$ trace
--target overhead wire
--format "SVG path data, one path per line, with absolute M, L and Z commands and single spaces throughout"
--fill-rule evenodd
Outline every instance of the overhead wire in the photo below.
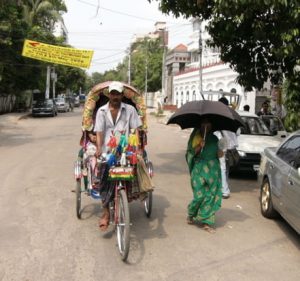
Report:
M 126 16 L 133 18 L 137 18 L 138 19 L 147 21 L 156 22 L 157 20 L 152 19 L 138 16 L 126 13 L 111 9 L 100 6 L 99 9 L 100 9 L 111 12 L 112 13 L 118 14 Z M 82 3 L 88 5 L 98 8 L 98 5 L 82 0 L 77 0 L 77 1 Z M 171 21 L 170 23 L 172 23 Z M 174 24 L 176 24 L 175 22 Z

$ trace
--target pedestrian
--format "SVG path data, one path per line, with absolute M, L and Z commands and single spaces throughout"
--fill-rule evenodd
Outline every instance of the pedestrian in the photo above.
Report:
M 225 144 L 222 148 L 223 152 L 224 152 L 224 156 L 220 158 L 221 171 L 222 179 L 222 195 L 223 199 L 228 199 L 230 196 L 229 178 L 229 172 L 230 168 L 228 156 L 228 150 L 236 149 L 238 147 L 238 143 L 236 134 L 230 131 L 224 130 L 215 133 L 219 139 L 224 139 Z M 228 106 L 229 104 L 227 98 L 223 97 L 219 99 L 219 101 Z
M 269 104 L 266 100 L 265 102 L 263 102 L 261 109 L 257 114 L 258 116 L 265 115 L 272 115 L 271 111 L 270 110 Z
M 142 124 L 141 120 L 138 114 L 136 109 L 131 105 L 122 102 L 124 94 L 123 92 L 124 88 L 122 83 L 113 80 L 109 86 L 109 101 L 103 106 L 98 109 L 96 116 L 95 126 L 94 130 L 96 133 L 96 154 L 98 157 L 104 153 L 109 153 L 110 147 L 107 145 L 110 144 L 110 139 L 118 133 L 122 132 L 122 135 L 128 139 L 129 134 L 131 129 L 134 129 L 138 139 L 138 129 Z M 109 222 L 109 212 L 108 205 L 109 201 L 103 201 L 103 214 L 100 219 L 99 225 L 100 229 L 104 231 L 108 228 Z
M 203 229 L 211 233 L 215 232 L 213 226 L 215 222 L 215 212 L 221 208 L 222 196 L 221 173 L 219 159 L 224 153 L 218 148 L 218 138 L 212 133 L 212 124 L 207 120 L 203 120 L 199 126 L 199 128 L 195 128 L 191 134 L 189 139 L 186 153 L 186 157 L 191 179 L 191 185 L 193 193 L 193 198 L 188 207 L 188 211 L 187 224 L 202 223 Z
M 246 104 L 245 106 L 244 104 L 243 110 L 249 112 L 250 110 L 250 106 Z

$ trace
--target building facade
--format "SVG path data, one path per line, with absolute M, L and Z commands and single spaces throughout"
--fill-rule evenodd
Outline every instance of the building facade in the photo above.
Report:
M 250 111 L 254 113 L 256 109 L 255 98 L 256 92 L 246 92 L 242 86 L 236 83 L 237 73 L 230 68 L 228 64 L 223 63 L 220 58 L 218 49 L 208 47 L 205 43 L 209 36 L 204 27 L 196 18 L 191 21 L 193 31 L 190 37 L 191 41 L 187 44 L 186 57 L 189 57 L 189 63 L 186 63 L 180 70 L 174 61 L 167 65 L 167 69 L 177 70 L 177 72 L 172 74 L 172 83 L 168 81 L 166 93 L 168 93 L 168 103 L 179 107 L 188 101 L 204 99 L 200 93 L 200 88 L 203 91 L 220 91 L 237 93 L 240 97 L 239 109 L 242 109 L 245 104 L 250 105 Z M 200 62 L 199 50 L 202 49 L 202 57 Z

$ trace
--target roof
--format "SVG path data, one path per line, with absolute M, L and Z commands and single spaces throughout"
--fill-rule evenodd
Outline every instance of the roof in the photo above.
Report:
M 178 51 L 187 52 L 187 46 L 183 44 L 180 44 L 176 46 L 173 50 L 174 51 Z

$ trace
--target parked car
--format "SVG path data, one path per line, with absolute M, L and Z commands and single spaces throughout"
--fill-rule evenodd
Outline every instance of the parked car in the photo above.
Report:
M 79 96 L 76 96 L 74 100 L 74 107 L 79 107 L 80 105 L 80 103 Z
M 79 100 L 81 104 L 84 104 L 86 99 L 86 96 L 84 94 L 80 94 L 79 96 Z
M 255 114 L 250 113 L 246 111 L 237 111 L 245 123 L 245 127 L 242 127 L 237 134 L 238 145 L 237 149 L 240 157 L 238 165 L 229 171 L 244 171 L 253 172 L 258 170 L 261 158 L 261 154 L 266 147 L 276 147 L 280 144 L 281 140 L 273 135 L 271 133 L 261 118 L 260 118 Z
M 261 185 L 261 189 L 260 202 L 262 215 L 268 218 L 275 218 L 278 213 L 300 234 L 300 153 L 300 130 L 288 136 L 278 148 L 265 148 L 261 161 L 259 171 L 259 181 Z
M 262 118 L 262 119 L 272 134 L 279 137 L 280 138 L 285 138 L 288 134 L 281 120 L 278 116 L 274 115 L 261 115 L 260 118 Z
M 53 117 L 57 115 L 57 107 L 55 101 L 52 99 L 46 99 L 44 100 L 36 100 L 36 101 L 32 108 L 32 115 L 33 117 L 40 116 L 51 116 Z
M 60 98 L 56 98 L 55 101 L 57 105 L 58 112 L 69 112 L 70 110 L 70 105 L 68 101 L 66 101 L 68 100 L 62 97 L 58 97 Z

